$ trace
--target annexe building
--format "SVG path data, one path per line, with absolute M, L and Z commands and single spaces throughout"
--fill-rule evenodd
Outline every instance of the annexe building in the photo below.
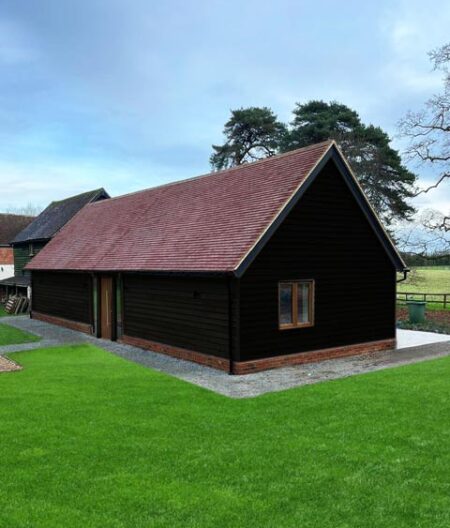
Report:
M 33 298 L 32 317 L 197 362 L 239 374 L 290 364 L 393 347 L 395 343 L 396 271 L 404 272 L 406 267 L 368 202 L 335 142 L 325 142 L 239 167 L 87 205 L 41 251 L 26 268 L 32 271 Z

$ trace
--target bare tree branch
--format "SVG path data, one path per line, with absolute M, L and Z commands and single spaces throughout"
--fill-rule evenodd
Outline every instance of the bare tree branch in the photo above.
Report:
M 396 238 L 397 244 L 401 251 L 407 254 L 419 256 L 428 259 L 442 259 L 450 257 L 450 215 L 445 215 L 438 211 L 434 210 L 425 210 L 419 215 L 417 215 L 412 225 L 400 226 L 396 232 Z
M 404 118 L 399 122 L 400 135 L 410 140 L 405 152 L 408 159 L 417 161 L 422 164 L 428 164 L 438 169 L 439 173 L 435 183 L 425 188 L 417 189 L 415 197 L 429 192 L 446 183 L 450 177 L 450 42 L 441 47 L 431 51 L 429 55 L 434 70 L 441 71 L 444 75 L 444 83 L 443 92 L 430 98 L 419 112 L 408 112 Z
M 426 188 L 420 190 L 414 194 L 414 197 L 427 193 L 433 189 L 437 188 L 442 182 L 444 180 L 448 178 L 450 178 L 450 174 L 444 173 L 446 174 L 441 175 L 441 176 L 436 183 Z

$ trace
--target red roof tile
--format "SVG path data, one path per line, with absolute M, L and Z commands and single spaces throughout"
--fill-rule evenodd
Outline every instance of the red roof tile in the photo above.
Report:
M 330 147 L 331 142 L 325 142 L 253 163 L 222 171 L 87 205 L 37 254 L 26 268 L 36 270 L 82 270 L 105 271 L 109 270 L 156 271 L 231 271 L 235 269 L 278 215 L 293 194 Z

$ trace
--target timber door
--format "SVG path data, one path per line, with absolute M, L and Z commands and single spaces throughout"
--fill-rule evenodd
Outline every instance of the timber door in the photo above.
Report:
M 114 312 L 113 307 L 113 277 L 101 277 L 101 285 L 100 320 L 101 324 L 100 333 L 101 338 L 112 340 L 114 336 L 113 321 Z

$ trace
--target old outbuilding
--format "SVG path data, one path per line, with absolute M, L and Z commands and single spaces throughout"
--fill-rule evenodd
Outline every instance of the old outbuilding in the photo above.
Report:
M 13 256 L 14 272 L 11 277 L 1 283 L 11 293 L 16 293 L 24 295 L 30 295 L 31 291 L 30 272 L 24 268 L 33 258 L 67 222 L 71 220 L 86 204 L 110 198 L 105 189 L 101 188 L 52 202 L 36 217 L 32 219 L 18 232 L 14 233 L 15 236 L 11 238 L 10 243 Z
M 6 286 L 1 282 L 14 276 L 14 262 L 13 249 L 11 246 L 12 239 L 30 223 L 34 218 L 33 216 L 17 214 L 1 213 L 0 216 L 0 299 L 6 292 Z
M 396 272 L 405 270 L 406 266 L 377 217 L 335 143 L 324 142 L 254 163 L 86 205 L 26 266 L 32 273 L 33 296 L 32 317 L 77 329 L 103 338 L 116 340 L 205 364 L 239 374 L 285 365 L 393 347 L 395 343 Z

